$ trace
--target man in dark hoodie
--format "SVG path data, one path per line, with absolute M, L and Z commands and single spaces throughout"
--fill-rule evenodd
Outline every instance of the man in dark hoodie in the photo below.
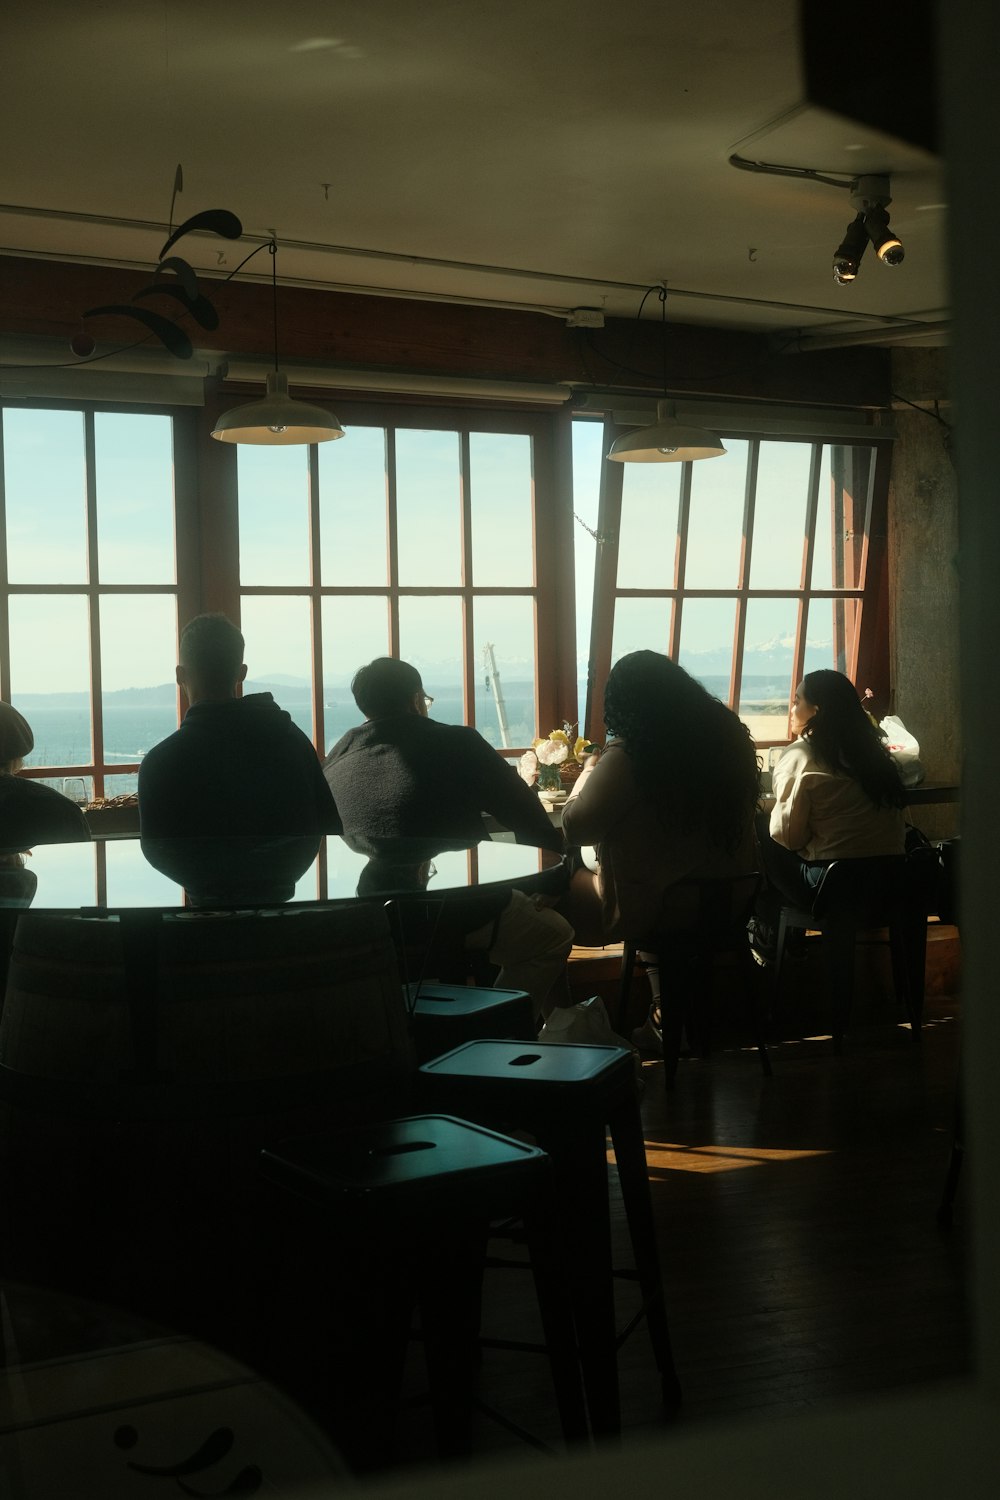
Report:
M 204 614 L 190 621 L 181 634 L 176 678 L 190 705 L 179 729 L 151 749 L 140 765 L 138 788 L 140 827 L 145 848 L 146 840 L 270 836 L 315 836 L 342 831 L 339 816 L 313 744 L 266 692 L 237 697 L 237 690 L 248 672 L 243 660 L 244 640 L 239 630 L 222 614 Z

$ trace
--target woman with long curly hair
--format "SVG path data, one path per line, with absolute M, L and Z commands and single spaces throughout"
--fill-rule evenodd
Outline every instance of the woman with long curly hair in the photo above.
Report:
M 904 789 L 896 766 L 849 679 L 835 670 L 823 669 L 806 674 L 796 692 L 790 718 L 791 731 L 796 737 L 773 770 L 774 807 L 766 828 L 761 828 L 761 852 L 774 906 L 782 898 L 808 907 L 826 866 L 835 859 L 903 855 L 905 847 Z
M 597 763 L 583 771 L 563 809 L 563 831 L 569 846 L 596 846 L 596 868 L 578 871 L 573 881 L 571 918 L 579 942 L 599 944 L 624 938 L 639 941 L 651 934 L 689 926 L 696 914 L 697 892 L 678 882 L 700 878 L 731 878 L 754 869 L 753 824 L 759 789 L 757 757 L 749 733 L 739 718 L 669 657 L 643 649 L 621 658 L 612 669 L 605 690 L 605 725 L 612 739 Z M 649 1020 L 632 1039 L 654 1050 L 659 993 L 658 974 L 650 973 L 654 1001 Z

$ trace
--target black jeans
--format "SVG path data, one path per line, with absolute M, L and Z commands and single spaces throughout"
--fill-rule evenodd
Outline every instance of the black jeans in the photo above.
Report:
M 799 908 L 811 908 L 817 886 L 830 861 L 807 862 L 801 859 L 798 854 L 776 843 L 769 834 L 769 815 L 764 812 L 756 813 L 755 825 L 762 872 L 764 879 L 755 904 L 755 913 L 760 920 L 773 925 L 777 923 L 781 906 L 791 904 Z

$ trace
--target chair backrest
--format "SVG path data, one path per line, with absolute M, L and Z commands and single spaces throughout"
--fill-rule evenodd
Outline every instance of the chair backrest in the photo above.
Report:
M 725 878 L 692 878 L 677 882 L 670 889 L 677 897 L 676 907 L 678 918 L 676 925 L 672 922 L 662 929 L 661 936 L 668 933 L 673 945 L 686 942 L 719 950 L 747 942 L 746 928 L 761 881 L 759 872 L 754 870 Z M 636 946 L 655 948 L 655 944 L 643 941 Z
M 888 924 L 895 908 L 906 899 L 908 888 L 908 862 L 904 855 L 839 859 L 829 863 L 817 886 L 812 905 L 812 915 L 818 919 L 841 916 L 880 926 Z
M 0 1074 L 85 1089 L 109 1111 L 167 1109 L 183 1101 L 197 1113 L 199 1097 L 218 1105 L 228 1090 L 235 1106 L 241 1094 L 255 1111 L 270 1089 L 291 1096 L 304 1079 L 345 1079 L 360 1068 L 408 1068 L 410 1060 L 407 1021 L 388 922 L 379 907 L 351 906 L 239 914 L 163 916 L 141 912 L 136 922 L 29 913 L 22 916 L 16 934 L 0 1031 Z
M 378 907 L 352 906 L 233 915 L 135 913 L 136 921 L 25 913 L 18 925 L 0 1028 L 0 1221 L 36 1224 L 43 1239 L 71 1243 L 74 1223 L 86 1220 L 106 1233 L 172 1233 L 170 1217 L 227 1212 L 252 1198 L 259 1151 L 268 1144 L 383 1117 L 406 1105 L 414 1066 L 404 1001 L 386 916 Z

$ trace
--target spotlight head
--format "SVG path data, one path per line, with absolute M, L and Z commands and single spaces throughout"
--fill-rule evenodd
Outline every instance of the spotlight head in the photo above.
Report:
M 866 232 L 881 262 L 891 267 L 899 264 L 903 261 L 905 252 L 901 242 L 896 234 L 890 229 L 888 212 L 884 204 L 874 203 L 868 206 L 864 215 Z
M 863 214 L 859 213 L 847 228 L 842 242 L 835 252 L 833 260 L 833 279 L 839 285 L 849 284 L 856 279 L 860 263 L 868 243 L 868 234 L 865 226 Z

